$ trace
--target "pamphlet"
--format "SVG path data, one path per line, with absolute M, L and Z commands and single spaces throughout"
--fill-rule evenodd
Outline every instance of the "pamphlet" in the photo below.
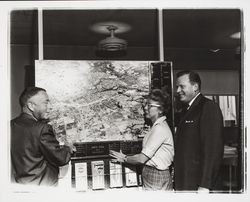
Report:
M 92 188 L 95 189 L 103 189 L 105 188 L 104 171 L 104 161 L 93 161 L 91 162 L 92 174 Z
M 121 187 L 123 186 L 122 173 L 122 165 L 117 163 L 114 163 L 110 161 L 109 163 L 110 167 L 110 187 L 112 188 L 117 187 Z
M 87 170 L 87 164 L 86 162 L 83 162 L 79 163 L 75 163 L 75 178 L 76 190 L 79 191 L 87 191 L 88 187 Z
M 125 167 L 125 174 L 126 182 L 126 186 L 137 186 L 138 184 L 137 180 L 137 176 L 136 172 L 132 170 L 129 168 Z

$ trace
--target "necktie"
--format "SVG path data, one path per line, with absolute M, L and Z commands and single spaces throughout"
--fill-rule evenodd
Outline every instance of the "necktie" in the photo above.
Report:
M 182 110 L 182 114 L 185 115 L 187 113 L 189 106 L 188 104 L 187 104 L 183 106 Z

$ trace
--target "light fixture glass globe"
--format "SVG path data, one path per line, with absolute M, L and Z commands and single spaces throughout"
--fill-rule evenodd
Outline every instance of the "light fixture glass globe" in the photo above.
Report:
M 123 39 L 118 38 L 114 36 L 112 37 L 108 37 L 104 39 L 99 42 L 98 47 L 99 50 L 108 51 L 114 51 L 125 50 L 127 47 L 127 42 Z
M 127 42 L 123 39 L 122 39 L 115 37 L 115 30 L 119 29 L 116 26 L 112 25 L 111 25 L 107 27 L 107 30 L 110 32 L 110 36 L 102 40 L 98 43 L 98 49 L 101 51 L 112 51 L 110 52 L 119 51 L 123 50 L 122 51 L 126 50 L 127 46 Z

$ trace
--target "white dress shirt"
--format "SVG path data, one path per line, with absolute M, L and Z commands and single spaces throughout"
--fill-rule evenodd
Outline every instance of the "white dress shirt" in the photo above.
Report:
M 194 101 L 198 96 L 198 95 L 202 94 L 199 92 L 188 104 L 188 106 L 187 111 L 189 109 Z

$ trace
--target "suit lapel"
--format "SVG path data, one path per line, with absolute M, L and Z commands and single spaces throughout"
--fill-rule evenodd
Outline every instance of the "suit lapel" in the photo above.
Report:
M 184 123 L 186 119 L 189 115 L 190 114 L 193 112 L 197 105 L 199 105 L 200 102 L 203 97 L 203 95 L 201 94 L 197 96 L 197 97 L 192 104 L 188 110 L 182 118 L 181 118 L 178 128 L 180 128 L 183 123 Z

